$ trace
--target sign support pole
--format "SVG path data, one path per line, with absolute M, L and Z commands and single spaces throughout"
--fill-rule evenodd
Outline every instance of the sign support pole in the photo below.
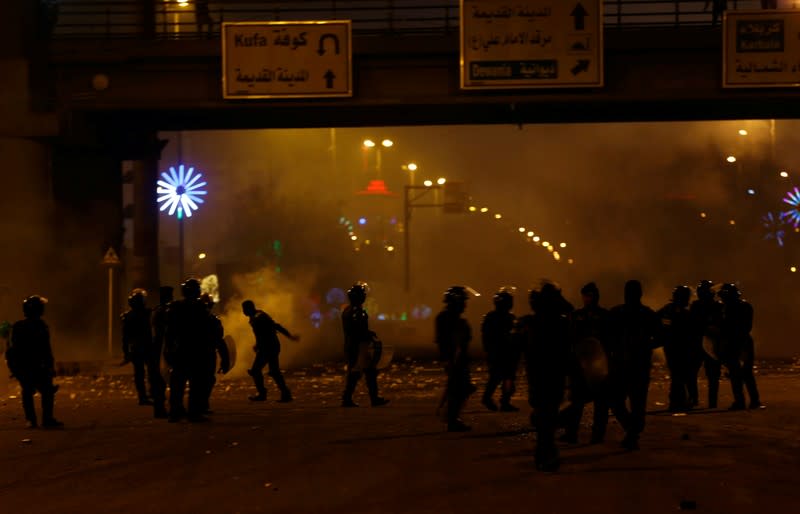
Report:
M 108 270 L 108 313 L 107 336 L 107 349 L 109 358 L 113 356 L 113 335 L 114 313 L 114 268 L 122 264 L 113 248 L 109 248 L 106 253 L 102 261 L 102 265 L 106 266 Z
M 108 316 L 107 337 L 108 353 L 109 359 L 113 354 L 113 321 L 114 317 L 113 312 L 113 294 L 114 290 L 113 283 L 113 267 L 108 266 Z

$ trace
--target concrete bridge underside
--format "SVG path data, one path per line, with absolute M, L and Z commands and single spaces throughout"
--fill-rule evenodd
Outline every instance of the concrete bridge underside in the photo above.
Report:
M 427 124 L 641 121 L 761 118 L 794 118 L 800 116 L 800 91 L 793 89 L 722 89 L 721 35 L 718 28 L 653 29 L 605 31 L 605 88 L 496 91 L 460 91 L 458 36 L 378 37 L 363 36 L 354 38 L 354 94 L 352 98 L 295 100 L 223 100 L 221 92 L 220 41 L 55 40 L 50 50 L 57 106 L 68 122 L 72 119 L 151 129 L 214 129 Z M 108 88 L 96 91 L 91 79 L 100 73 L 108 77 Z

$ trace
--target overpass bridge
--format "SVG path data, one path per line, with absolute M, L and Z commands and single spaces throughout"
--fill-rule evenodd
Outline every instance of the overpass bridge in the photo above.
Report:
M 126 120 L 126 124 L 156 125 L 162 129 L 285 127 L 475 123 L 511 123 L 795 117 L 800 111 L 794 89 L 723 90 L 722 85 L 722 35 L 701 1 L 606 0 L 604 7 L 605 86 L 600 88 L 521 91 L 464 91 L 459 88 L 459 2 L 454 0 L 266 1 L 209 2 L 211 25 L 198 26 L 192 3 L 109 0 L 64 0 L 50 31 L 47 53 L 52 73 L 50 96 L 61 112 Z M 337 19 L 353 19 L 353 63 L 354 93 L 352 98 L 327 100 L 232 101 L 221 98 L 220 21 Z M 760 6 L 760 1 L 729 1 L 730 7 L 751 8 Z M 154 8 L 143 13 L 142 4 Z
M 722 84 L 722 34 L 701 1 L 609 0 L 604 1 L 604 87 L 490 91 L 463 91 L 459 85 L 459 12 L 456 0 L 237 0 L 208 2 L 212 26 L 198 26 L 193 2 L 139 0 L 41 0 L 0 3 L 0 153 L 5 161 L 0 176 L 0 189 L 7 193 L 0 205 L 0 234 L 10 234 L 14 242 L 0 253 L 0 268 L 17 270 L 0 287 L 15 299 L 37 289 L 47 293 L 47 275 L 56 263 L 69 272 L 63 282 L 81 293 L 102 297 L 106 286 L 97 263 L 108 246 L 119 248 L 122 240 L 121 160 L 133 161 L 133 185 L 136 194 L 134 248 L 126 268 L 131 283 L 153 290 L 158 284 L 158 214 L 152 188 L 164 142 L 158 139 L 158 130 L 176 130 L 434 124 L 500 124 L 758 118 L 792 118 L 800 116 L 800 103 L 796 89 L 723 89 Z M 219 26 L 221 21 L 353 19 L 353 96 L 347 99 L 225 100 L 222 95 Z M 760 8 L 758 1 L 728 0 L 729 8 Z

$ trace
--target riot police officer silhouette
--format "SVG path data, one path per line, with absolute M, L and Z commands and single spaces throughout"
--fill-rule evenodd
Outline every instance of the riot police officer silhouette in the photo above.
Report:
M 689 309 L 691 290 L 688 286 L 680 285 L 673 290 L 671 302 L 660 309 L 657 313 L 660 323 L 660 327 L 658 333 L 657 344 L 663 347 L 670 375 L 670 385 L 668 411 L 673 412 L 687 411 L 693 407 L 697 399 L 696 378 L 696 370 L 695 374 L 694 387 L 690 386 L 692 371 L 696 357 L 696 352 L 693 341 L 695 328 L 693 318 Z
M 730 373 L 730 379 L 734 401 L 729 410 L 742 410 L 746 406 L 743 388 L 746 387 L 750 400 L 749 408 L 757 409 L 762 406 L 753 371 L 754 359 L 754 342 L 751 333 L 753 321 L 753 309 L 751 305 L 741 298 L 741 291 L 734 283 L 723 284 L 718 294 L 723 304 L 719 328 L 720 336 L 721 360 Z
M 571 355 L 569 368 L 570 400 L 569 406 L 562 411 L 565 427 L 565 433 L 562 440 L 569 443 L 577 443 L 580 423 L 586 402 L 593 401 L 594 408 L 591 443 L 598 444 L 604 441 L 608 419 L 608 361 L 609 311 L 599 305 L 600 291 L 595 282 L 589 282 L 581 288 L 583 307 L 574 311 L 570 316 L 570 339 Z
M 444 308 L 435 318 L 435 340 L 439 349 L 440 359 L 445 365 L 447 380 L 445 397 L 447 405 L 447 429 L 451 432 L 463 432 L 472 429 L 460 417 L 461 411 L 469 396 L 476 390 L 471 381 L 468 350 L 472 337 L 471 328 L 467 320 L 462 317 L 469 297 L 467 290 L 462 286 L 452 286 L 444 294 Z
M 188 279 L 181 286 L 183 299 L 172 302 L 167 311 L 167 324 L 165 336 L 166 342 L 165 357 L 171 369 L 170 380 L 170 403 L 169 422 L 176 422 L 185 416 L 192 422 L 201 422 L 209 420 L 205 417 L 207 395 L 209 343 L 210 339 L 208 335 L 211 329 L 210 315 L 200 299 L 201 291 L 200 282 L 195 279 Z M 183 398 L 187 380 L 189 384 L 188 410 L 184 408 Z
M 227 345 L 224 340 L 224 329 L 221 321 L 218 316 L 214 315 L 212 311 L 215 304 L 212 296 L 207 293 L 201 294 L 201 301 L 206 307 L 209 314 L 210 328 L 208 335 L 209 339 L 207 347 L 208 352 L 207 359 L 207 380 L 204 384 L 206 388 L 206 393 L 204 406 L 206 415 L 210 413 L 210 397 L 216 382 L 216 373 L 226 374 L 230 369 L 230 357 Z M 219 353 L 219 366 L 216 358 Z
M 697 300 L 693 301 L 690 307 L 694 325 L 693 340 L 692 344 L 696 355 L 691 371 L 689 382 L 690 398 L 696 406 L 698 397 L 697 376 L 702 365 L 708 384 L 708 408 L 716 408 L 718 403 L 718 395 L 721 372 L 721 364 L 719 360 L 719 325 L 722 315 L 722 304 L 716 300 L 712 282 L 708 280 L 702 280 L 696 288 Z M 708 349 L 704 345 L 704 337 L 709 342 Z
M 53 415 L 55 394 L 58 388 L 52 381 L 55 374 L 54 360 L 50 342 L 49 327 L 43 319 L 47 299 L 34 294 L 23 301 L 24 319 L 16 322 L 12 327 L 10 344 L 6 352 L 6 358 L 10 373 L 20 382 L 23 409 L 28 428 L 38 428 L 37 418 L 34 403 L 34 393 L 39 392 L 41 396 L 42 418 L 42 427 L 51 428 L 63 426 Z
M 367 313 L 363 306 L 367 296 L 367 288 L 365 284 L 356 283 L 347 292 L 349 304 L 342 313 L 342 318 L 344 338 L 344 349 L 347 367 L 345 389 L 342 396 L 342 407 L 359 407 L 352 399 L 358 382 L 363 374 L 368 390 L 371 405 L 375 407 L 386 405 L 389 401 L 379 395 L 377 379 L 378 375 L 377 362 L 380 358 L 381 346 L 376 334 L 369 329 Z
M 611 407 L 626 433 L 621 445 L 628 450 L 637 450 L 639 438 L 644 429 L 654 339 L 659 327 L 657 316 L 653 310 L 642 304 L 642 284 L 637 280 L 629 280 L 624 287 L 624 303 L 611 309 L 610 314 L 610 346 L 609 372 Z M 630 410 L 625 402 L 630 401 Z
M 173 300 L 173 288 L 169 286 L 163 286 L 159 288 L 159 303 L 153 310 L 151 318 L 153 337 L 152 352 L 150 356 L 150 369 L 155 372 L 149 375 L 151 391 L 151 395 L 154 403 L 154 414 L 156 418 L 167 418 L 167 412 L 165 407 L 166 395 L 166 384 L 163 377 L 160 372 L 162 354 L 164 350 L 165 342 L 165 335 L 167 327 L 167 312 L 169 305 Z
M 139 405 L 152 405 L 158 402 L 151 401 L 147 394 L 145 382 L 145 373 L 151 384 L 151 396 L 160 394 L 153 386 L 154 377 L 160 377 L 160 370 L 152 367 L 154 363 L 152 357 L 154 351 L 151 322 L 151 311 L 146 306 L 146 298 L 147 294 L 145 290 L 136 288 L 130 292 L 128 299 L 129 309 L 121 315 L 122 329 L 122 347 L 124 358 L 124 363 L 132 363 L 134 370 L 134 382 L 138 397 Z M 160 400 L 163 406 L 163 399 Z
M 487 357 L 488 379 L 483 395 L 482 402 L 489 410 L 497 411 L 498 407 L 492 398 L 497 387 L 501 385 L 502 393 L 499 411 L 512 412 L 520 410 L 510 403 L 510 399 L 515 391 L 515 379 L 519 358 L 519 350 L 512 334 L 516 318 L 511 311 L 513 307 L 513 296 L 511 292 L 505 289 L 501 289 L 493 297 L 495 309 L 487 313 L 483 318 L 481 325 L 481 331 L 483 347 Z
M 257 309 L 252 300 L 245 300 L 242 304 L 243 314 L 248 317 L 256 340 L 255 349 L 255 357 L 252 367 L 247 372 L 253 379 L 258 394 L 248 397 L 252 401 L 266 401 L 267 392 L 264 382 L 263 368 L 268 365 L 269 367 L 268 375 L 272 377 L 281 394 L 279 402 L 284 403 L 291 402 L 293 398 L 280 369 L 279 359 L 280 349 L 280 342 L 277 334 L 280 333 L 294 341 L 299 341 L 299 336 L 293 335 L 285 328 L 276 322 L 265 312 Z
M 570 349 L 569 340 L 570 332 L 568 304 L 555 284 L 546 281 L 539 287 L 531 290 L 529 294 L 529 304 L 534 313 L 519 318 L 515 332 L 520 339 L 524 355 L 528 381 L 528 401 L 533 410 L 531 420 L 536 432 L 535 464 L 539 471 L 556 472 L 560 466 L 559 453 L 555 443 L 555 434 L 558 423 L 560 405 L 564 395 L 566 378 L 569 370 L 570 360 Z

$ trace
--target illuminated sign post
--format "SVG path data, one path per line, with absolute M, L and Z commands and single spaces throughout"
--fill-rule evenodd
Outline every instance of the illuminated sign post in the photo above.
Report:
M 523 0 L 512 2 L 501 0 L 461 0 L 461 56 L 460 69 L 462 89 L 558 88 L 603 87 L 603 0 Z
M 337 21 L 245 22 L 222 23 L 223 97 L 229 99 L 304 98 L 317 97 L 352 97 L 352 62 L 351 21 Z
M 760 10 L 758 11 L 727 11 L 724 17 L 723 40 L 723 87 L 730 88 L 787 87 L 800 87 L 800 10 Z

